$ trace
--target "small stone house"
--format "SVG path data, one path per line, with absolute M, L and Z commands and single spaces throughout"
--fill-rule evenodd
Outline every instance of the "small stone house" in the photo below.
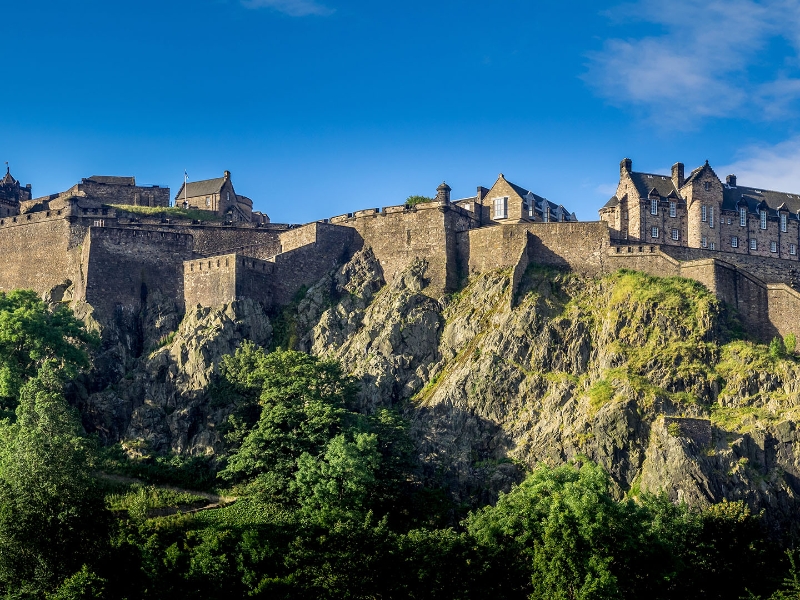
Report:
M 736 175 L 728 175 L 723 184 L 707 161 L 684 178 L 684 165 L 676 162 L 670 175 L 633 172 L 631 160 L 626 158 L 620 162 L 620 179 L 616 193 L 599 211 L 601 220 L 608 222 L 613 236 L 622 241 L 671 245 L 797 260 L 800 243 L 800 194 L 773 191 L 738 185 Z
M 454 203 L 478 214 L 482 224 L 520 223 L 525 222 L 559 222 L 578 221 L 574 212 L 570 212 L 562 205 L 558 205 L 528 190 L 506 180 L 502 172 L 492 187 L 488 189 L 482 186 L 478 186 L 476 196 L 456 200 Z
M 225 170 L 223 177 L 195 182 L 189 182 L 181 186 L 180 190 L 175 197 L 175 205 L 195 209 L 211 211 L 221 215 L 229 216 L 233 222 L 251 222 L 253 201 L 245 196 L 237 194 L 232 183 L 230 171 Z M 259 215 L 259 221 L 263 221 L 266 215 Z

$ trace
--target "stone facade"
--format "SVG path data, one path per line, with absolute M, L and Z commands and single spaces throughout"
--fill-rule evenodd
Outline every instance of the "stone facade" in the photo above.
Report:
M 0 217 L 18 215 L 20 212 L 20 203 L 31 200 L 31 185 L 27 184 L 24 188 L 10 173 L 10 169 L 7 166 L 7 172 L 4 177 L 0 180 Z
M 232 183 L 230 171 L 225 170 L 222 178 L 220 178 L 184 183 L 175 197 L 175 205 L 189 209 L 204 210 L 225 216 L 232 221 L 245 222 L 251 222 L 253 215 L 253 203 L 250 198 L 236 193 Z M 257 222 L 268 223 L 269 219 L 264 213 L 257 213 Z

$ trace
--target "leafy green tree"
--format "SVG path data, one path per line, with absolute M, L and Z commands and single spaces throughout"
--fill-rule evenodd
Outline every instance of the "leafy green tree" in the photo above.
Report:
M 62 394 L 63 380 L 53 361 L 45 361 L 37 375 L 22 386 L 16 423 L 0 422 L 0 587 L 10 590 L 52 591 L 88 563 L 89 567 L 103 556 L 109 537 L 109 515 L 91 474 L 92 458 L 91 447 L 83 436 L 77 415 L 67 404 Z
M 408 207 L 412 207 L 418 204 L 431 202 L 435 199 L 427 196 L 419 195 L 411 195 L 406 199 L 405 203 Z
M 324 452 L 329 441 L 342 430 L 347 414 L 345 403 L 354 394 L 354 385 L 336 362 L 320 360 L 304 353 L 280 350 L 269 353 L 246 342 L 234 355 L 222 361 L 222 374 L 240 395 L 238 417 L 232 419 L 228 441 L 239 445 L 231 454 L 220 476 L 234 482 L 253 481 L 255 488 L 273 499 L 284 499 L 297 467 L 297 461 L 304 453 L 316 458 Z M 251 427 L 242 415 L 252 415 L 254 403 L 261 408 L 258 419 Z
M 294 487 L 298 492 L 300 502 L 305 512 L 323 523 L 333 523 L 341 519 L 352 518 L 366 513 L 374 494 L 381 457 L 378 451 L 378 440 L 376 434 L 366 433 L 357 433 L 352 441 L 342 434 L 336 436 L 329 442 L 324 457 L 319 459 L 307 453 L 302 454 L 297 462 L 298 466 Z
M 28 379 L 35 376 L 40 366 L 47 360 L 56 361 L 66 377 L 73 377 L 79 369 L 87 367 L 89 363 L 86 349 L 99 343 L 97 336 L 87 331 L 83 323 L 75 317 L 70 309 L 62 305 L 52 310 L 31 290 L 17 290 L 8 293 L 0 292 L 0 408 L 13 411 L 21 387 Z

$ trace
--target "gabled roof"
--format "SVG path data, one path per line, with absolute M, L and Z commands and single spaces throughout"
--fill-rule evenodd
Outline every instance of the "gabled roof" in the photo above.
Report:
M 226 180 L 225 177 L 211 179 L 194 182 L 188 182 L 186 185 L 186 197 L 191 198 L 221 193 L 220 192 Z M 174 198 L 177 200 L 184 198 L 184 187 L 183 184 Z
M 701 166 L 692 171 L 692 172 L 686 180 L 684 184 L 685 185 L 698 178 L 704 173 L 709 172 L 715 177 L 717 177 L 716 174 L 709 164 L 707 159 L 703 166 Z
M 10 168 L 7 167 L 7 172 L 0 182 L 0 185 L 15 185 L 17 184 L 17 180 L 11 176 L 10 172 Z
M 88 178 L 85 178 L 84 181 L 90 181 L 95 183 L 112 185 L 135 186 L 135 177 L 104 176 L 95 175 Z
M 733 187 L 723 183 L 723 201 L 722 206 L 723 210 L 736 210 L 739 203 L 746 204 L 749 212 L 756 213 L 761 202 L 771 215 L 776 215 L 778 210 L 782 208 L 796 214 L 800 211 L 800 194 L 794 194 L 741 186 Z
M 662 175 L 636 172 L 630 172 L 631 179 L 635 186 L 640 198 L 645 198 L 649 196 L 651 190 L 655 189 L 661 197 L 667 197 L 674 193 L 678 196 L 671 177 Z

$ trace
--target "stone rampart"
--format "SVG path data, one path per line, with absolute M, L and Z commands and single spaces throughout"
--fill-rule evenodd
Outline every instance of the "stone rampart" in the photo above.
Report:
M 215 306 L 245 297 L 255 299 L 267 306 L 273 302 L 271 290 L 273 278 L 274 263 L 235 254 L 228 254 L 208 258 L 196 259 L 184 262 L 183 266 L 184 294 L 187 307 L 196 305 Z
M 168 232 L 146 231 L 105 227 L 90 227 L 88 238 L 89 251 L 86 262 L 86 301 L 93 306 L 100 317 L 111 318 L 117 311 L 136 312 L 141 308 L 149 293 L 157 289 L 165 296 L 176 300 L 179 306 L 183 307 L 183 262 L 192 256 L 192 236 Z

